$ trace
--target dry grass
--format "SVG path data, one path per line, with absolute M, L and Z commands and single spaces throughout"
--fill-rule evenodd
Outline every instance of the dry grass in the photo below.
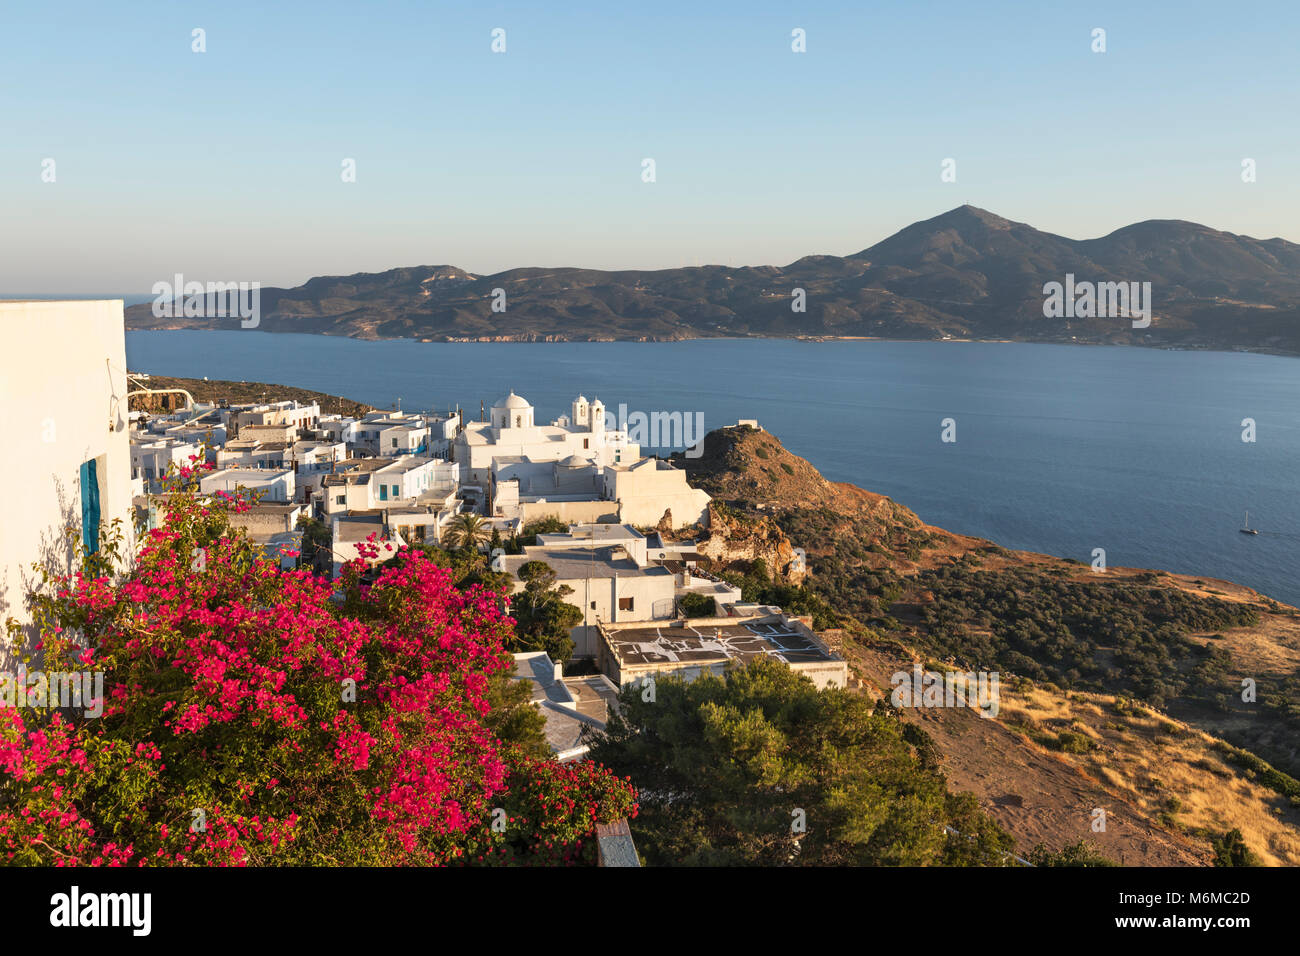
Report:
M 1217 739 L 1184 723 L 1107 695 L 1076 693 L 1065 694 L 1045 688 L 1024 685 L 1002 688 L 1000 720 L 1048 733 L 1067 728 L 1088 737 L 1096 746 L 1087 752 L 1061 754 L 1089 776 L 1101 780 L 1151 815 L 1163 819 L 1167 827 L 1190 833 L 1200 830 L 1222 833 L 1234 828 L 1240 830 L 1246 843 L 1269 866 L 1300 866 L 1300 814 L 1279 794 L 1246 778 L 1241 770 L 1225 762 L 1216 750 Z

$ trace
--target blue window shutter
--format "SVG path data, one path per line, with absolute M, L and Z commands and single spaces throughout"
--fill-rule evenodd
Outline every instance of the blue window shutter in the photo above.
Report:
M 100 503 L 96 461 L 92 459 L 82 464 L 80 470 L 82 513 L 83 545 L 87 554 L 95 553 L 99 547 Z

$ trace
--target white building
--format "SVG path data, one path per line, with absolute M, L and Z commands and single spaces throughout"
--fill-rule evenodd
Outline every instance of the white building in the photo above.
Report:
M 324 434 L 330 441 L 342 442 L 350 446 L 356 444 L 358 440 L 357 436 L 359 425 L 358 419 L 335 415 L 322 415 L 317 426 L 317 431 Z
M 281 470 L 292 464 L 292 453 L 293 443 L 285 441 L 266 441 L 256 438 L 240 438 L 228 442 L 216 451 L 216 464 L 217 468 L 270 469 Z
M 512 392 L 493 404 L 488 422 L 468 423 L 455 442 L 455 457 L 462 465 L 463 492 L 481 488 L 485 514 L 522 520 L 525 524 L 550 517 L 572 523 L 612 522 L 656 526 L 668 513 L 673 529 L 698 524 L 705 519 L 710 496 L 687 485 L 685 472 L 662 459 L 641 457 L 639 445 L 629 442 L 626 432 L 607 428 L 605 406 L 598 400 L 590 402 L 581 394 L 571 405 L 571 413 L 544 427 L 535 424 L 535 410 L 526 400 Z
M 624 544 L 601 544 L 598 540 L 596 547 L 581 548 L 568 541 L 559 546 L 527 546 L 522 555 L 497 555 L 491 567 L 515 575 L 514 594 L 524 590 L 524 583 L 519 577 L 519 570 L 530 561 L 542 561 L 556 573 L 557 583 L 573 589 L 566 601 L 583 610 L 584 621 L 571 630 L 577 656 L 595 656 L 597 649 L 597 626 L 603 622 L 640 622 L 669 619 L 674 616 L 676 576 L 666 568 L 637 562 Z
M 288 455 L 295 472 L 295 481 L 299 498 L 305 501 L 322 488 L 325 477 L 332 473 L 337 463 L 347 459 L 347 447 L 343 442 L 308 440 L 301 440 L 294 443 Z
M 35 583 L 30 565 L 40 559 L 65 572 L 73 567 L 73 553 L 65 539 L 64 528 L 70 525 L 81 529 L 83 544 L 94 551 L 100 544 L 98 528 L 120 518 L 129 543 L 132 530 L 132 491 L 123 310 L 122 300 L 96 301 L 30 301 L 0 302 L 4 341 L 0 379 L 0 446 L 10 458 L 8 466 L 0 471 L 0 621 L 11 616 L 27 626 L 26 593 Z
M 442 498 L 456 489 L 461 468 L 457 462 L 408 455 L 396 459 L 386 458 L 351 459 L 335 464 L 334 473 L 323 477 L 322 485 L 324 513 L 332 515 L 383 508 L 390 505 L 409 504 L 424 498 Z
M 492 405 L 488 422 L 467 422 L 455 441 L 455 459 L 462 464 L 462 482 L 485 487 L 489 487 L 494 460 L 505 456 L 541 463 L 560 461 L 574 456 L 598 464 L 613 464 L 640 458 L 639 446 L 628 443 L 626 432 L 607 429 L 605 407 L 598 399 L 590 403 L 581 395 L 571 405 L 572 418 L 562 417 L 550 425 L 536 425 L 534 407 L 523 398 L 512 392 Z
M 603 469 L 604 497 L 619 503 L 619 521 L 642 526 L 658 525 L 666 512 L 671 512 L 671 524 L 674 529 L 704 523 L 711 498 L 705 491 L 688 486 L 685 471 L 666 461 L 656 458 L 644 458 L 632 463 L 616 463 Z
M 332 561 L 332 576 L 337 577 L 344 564 L 360 558 L 368 565 L 373 567 L 393 557 L 406 543 L 399 534 L 385 526 L 382 516 L 378 515 L 336 516 L 331 519 Z
M 848 686 L 848 665 L 810 625 L 810 619 L 791 617 L 771 608 L 754 608 L 754 614 L 741 618 L 723 617 L 680 619 L 667 624 L 601 623 L 596 666 L 618 686 L 670 673 L 691 682 L 704 673 L 722 675 L 730 665 L 747 663 L 759 656 L 780 661 L 794 671 L 809 678 L 819 689 Z
M 202 459 L 202 450 L 197 444 L 163 438 L 159 439 L 147 433 L 131 434 L 130 446 L 131 460 L 131 479 L 142 482 L 142 489 L 153 493 L 161 490 L 161 482 L 173 468 L 192 467 L 195 463 L 190 458 Z
M 537 547 L 549 549 L 571 549 L 578 558 L 596 548 L 619 546 L 639 568 L 654 565 L 667 569 L 674 577 L 674 598 L 680 598 L 690 593 L 713 599 L 719 615 L 730 613 L 727 609 L 741 601 L 742 592 L 740 588 L 696 567 L 699 555 L 691 548 L 683 549 L 678 544 L 666 549 L 657 533 L 648 538 L 629 524 L 599 523 L 572 526 L 567 533 L 545 533 L 537 535 Z
M 561 664 L 555 662 L 544 652 L 514 653 L 514 679 L 527 682 L 530 686 L 532 702 L 545 716 L 544 734 L 558 761 L 565 762 L 583 757 L 590 748 L 584 737 L 584 728 L 604 730 L 611 712 L 618 710 L 618 687 L 603 674 L 567 677 L 563 676 Z
M 234 494 L 239 488 L 253 494 L 261 501 L 281 503 L 292 503 L 295 499 L 295 479 L 292 469 L 277 470 L 273 469 L 226 468 L 208 474 L 200 479 L 200 492 L 210 495 L 219 491 Z
M 620 521 L 618 505 L 605 495 L 602 466 L 575 454 L 559 461 L 535 461 L 517 456 L 501 456 L 494 459 L 489 484 L 491 510 L 494 516 L 521 518 L 524 525 L 550 516 L 569 523 L 616 522 Z
M 375 455 L 388 456 L 423 454 L 429 449 L 430 430 L 420 416 L 408 416 L 392 414 L 384 415 L 373 413 L 357 423 L 353 445 Z
M 346 432 L 342 436 L 352 447 L 377 455 L 391 456 L 409 454 L 427 455 L 433 457 L 447 457 L 459 424 L 459 416 L 453 413 L 445 416 L 414 412 L 379 411 L 368 413 L 360 420 L 322 421 L 322 429 L 327 427 L 333 432 Z
M 237 433 L 238 440 L 254 440 L 262 442 L 283 442 L 291 444 L 300 437 L 302 429 L 298 425 L 287 423 L 270 423 L 268 424 L 247 424 L 242 426 Z
M 235 430 L 240 430 L 247 426 L 289 425 L 295 430 L 315 428 L 320 418 L 320 409 L 318 403 L 302 404 L 295 401 L 282 401 L 263 405 L 245 406 L 232 411 L 231 421 Z
M 489 483 L 491 510 L 494 515 L 520 518 L 525 525 L 550 517 L 570 523 L 623 523 L 654 527 L 667 515 L 674 530 L 705 522 L 710 497 L 705 491 L 688 486 L 685 471 L 655 457 L 603 465 L 575 455 L 559 461 L 537 461 L 516 456 L 497 456 L 493 461 Z

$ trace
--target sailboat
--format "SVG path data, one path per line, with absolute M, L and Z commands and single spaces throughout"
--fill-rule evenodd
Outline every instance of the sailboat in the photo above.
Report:
M 1256 535 L 1260 532 L 1258 530 L 1249 528 L 1249 513 L 1247 509 L 1245 513 L 1245 520 L 1243 526 L 1239 531 L 1244 534 Z

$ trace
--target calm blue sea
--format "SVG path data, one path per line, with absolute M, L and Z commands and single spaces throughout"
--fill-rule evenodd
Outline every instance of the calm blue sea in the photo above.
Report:
M 674 343 L 434 344 L 233 331 L 127 333 L 127 356 L 133 371 L 279 383 L 339 394 L 382 407 L 441 410 L 459 403 L 470 414 L 512 388 L 535 404 L 539 422 L 565 414 L 576 393 L 603 400 L 610 409 L 702 411 L 707 429 L 752 417 L 829 477 L 892 496 L 933 525 L 994 540 L 1002 545 L 1090 561 L 1093 548 L 1105 548 L 1109 565 L 1159 568 L 1236 580 L 1292 604 L 1300 604 L 1300 501 L 1295 492 L 1300 463 L 1300 360 L 1266 355 L 1025 344 L 862 342 L 804 343 L 781 340 L 701 341 Z M 956 443 L 940 441 L 944 418 L 956 420 Z M 1255 419 L 1257 442 L 1242 442 L 1244 418 Z M 1246 508 L 1260 536 L 1238 534 Z

